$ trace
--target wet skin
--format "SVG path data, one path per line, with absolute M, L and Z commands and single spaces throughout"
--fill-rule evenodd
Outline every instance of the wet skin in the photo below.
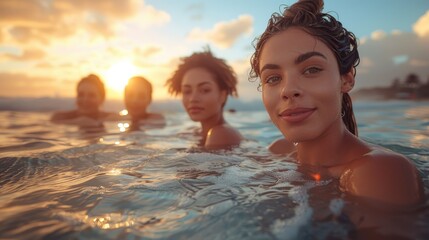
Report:
M 192 120 L 200 122 L 202 127 L 202 144 L 207 148 L 222 148 L 239 144 L 242 138 L 238 131 L 237 131 L 227 124 L 223 116 L 223 106 L 227 98 L 227 92 L 220 89 L 213 75 L 207 70 L 203 68 L 194 68 L 187 71 L 184 76 L 181 83 L 182 101 L 184 107 Z
M 300 164 L 314 166 L 320 177 L 333 177 L 339 179 L 342 190 L 357 196 L 394 205 L 405 205 L 419 202 L 422 198 L 422 184 L 417 172 L 412 163 L 405 157 L 383 148 L 366 143 L 348 131 L 342 121 L 341 114 L 341 106 L 342 94 L 349 92 L 354 87 L 354 79 L 353 70 L 341 76 L 334 54 L 326 44 L 304 31 L 296 27 L 291 27 L 269 38 L 263 47 L 260 58 L 260 75 L 262 86 L 262 98 L 266 109 L 272 121 L 282 133 L 285 138 L 274 147 L 278 149 L 285 149 L 285 153 L 292 153 Z M 291 143 L 299 143 L 296 147 Z

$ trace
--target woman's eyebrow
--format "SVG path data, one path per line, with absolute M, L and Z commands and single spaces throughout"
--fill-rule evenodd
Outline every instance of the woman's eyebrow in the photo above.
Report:
M 308 52 L 300 55 L 295 59 L 295 64 L 297 64 L 301 63 L 310 58 L 314 56 L 316 56 L 324 58 L 325 60 L 327 59 L 326 56 L 319 52 L 313 51 L 312 52 Z
M 264 70 L 273 69 L 279 69 L 280 67 L 279 65 L 273 64 L 265 64 L 261 69 L 260 73 L 261 71 L 261 74 Z
M 200 83 L 196 86 L 210 85 L 211 85 L 211 82 L 207 81 L 205 82 Z
M 212 85 L 211 84 L 209 81 L 205 81 L 205 82 L 198 83 L 197 86 L 198 87 L 208 84 L 208 85 Z M 191 85 L 189 84 L 186 84 L 182 85 L 182 87 L 191 87 Z
M 319 52 L 313 51 L 312 52 L 308 52 L 300 55 L 296 58 L 294 62 L 295 64 L 299 64 L 310 58 L 315 56 L 320 57 L 326 60 L 327 59 L 326 56 Z M 279 69 L 280 67 L 279 65 L 273 64 L 265 64 L 261 69 L 261 74 L 264 70 L 271 69 Z

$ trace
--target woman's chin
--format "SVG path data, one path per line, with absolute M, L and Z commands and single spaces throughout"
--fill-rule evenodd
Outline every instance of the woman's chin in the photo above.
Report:
M 202 121 L 202 118 L 198 116 L 193 115 L 189 115 L 190 119 L 195 122 L 199 122 Z

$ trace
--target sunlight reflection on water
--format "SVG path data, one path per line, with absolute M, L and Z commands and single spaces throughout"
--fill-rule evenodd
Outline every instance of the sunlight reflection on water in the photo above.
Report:
M 133 132 L 121 131 L 125 123 L 106 123 L 104 133 L 82 132 L 76 127 L 49 124 L 47 113 L 0 112 L 1 122 L 0 173 L 0 237 L 15 239 L 53 238 L 58 239 L 132 239 L 136 238 L 155 239 L 244 239 L 342 239 L 352 237 L 356 230 L 355 219 L 364 216 L 368 219 L 378 219 L 369 233 L 391 232 L 393 237 L 422 238 L 429 235 L 427 224 L 429 217 L 427 202 L 421 210 L 399 216 L 385 215 L 363 208 L 339 191 L 338 182 L 309 176 L 290 159 L 283 156 L 273 156 L 265 149 L 268 143 L 280 136 L 279 132 L 272 126 L 265 111 L 228 113 L 226 117 L 231 124 L 237 127 L 247 139 L 240 147 L 229 150 L 206 152 L 193 147 L 199 139 L 194 133 L 197 128 L 195 123 L 187 121 L 184 113 L 166 113 L 167 127 Z M 415 163 L 423 177 L 426 190 L 429 186 L 429 110 L 426 103 L 412 102 L 392 102 L 385 104 L 372 102 L 357 104 L 355 108 L 361 136 L 367 140 L 405 154 Z

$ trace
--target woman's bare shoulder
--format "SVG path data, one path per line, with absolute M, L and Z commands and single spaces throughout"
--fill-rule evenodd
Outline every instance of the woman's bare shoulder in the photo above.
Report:
M 268 150 L 271 152 L 275 154 L 286 154 L 290 153 L 295 150 L 295 147 L 292 142 L 291 142 L 284 138 L 280 138 L 275 140 L 268 146 Z
M 216 126 L 209 130 L 206 140 L 205 145 L 206 148 L 221 148 L 239 145 L 241 141 L 243 138 L 239 131 L 231 126 L 227 124 L 224 124 Z
M 422 181 L 416 168 L 411 161 L 402 155 L 382 148 L 374 148 L 374 149 L 353 162 L 340 178 L 340 182 L 344 190 L 356 196 L 363 197 L 369 199 L 394 205 L 407 205 L 416 203 L 422 200 Z

